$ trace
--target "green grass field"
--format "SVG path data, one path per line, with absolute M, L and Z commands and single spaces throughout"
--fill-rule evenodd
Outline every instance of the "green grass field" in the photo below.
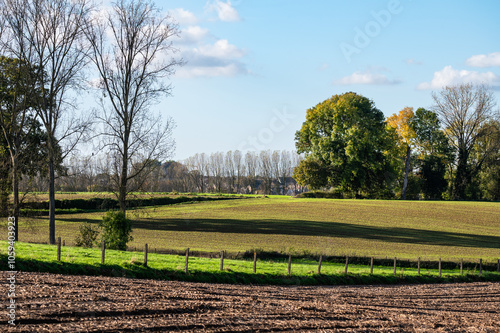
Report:
M 234 253 L 256 250 L 286 253 L 297 255 L 308 254 L 363 256 L 415 259 L 420 256 L 423 260 L 457 260 L 461 258 L 468 260 L 481 259 L 495 261 L 500 257 L 500 203 L 360 200 L 304 199 L 276 196 L 265 198 L 259 197 L 240 200 L 213 201 L 158 207 L 148 207 L 128 211 L 128 215 L 133 221 L 133 241 L 128 246 L 142 249 L 147 242 L 152 250 L 182 250 L 189 247 L 192 251 L 213 252 L 224 250 Z M 68 246 L 73 244 L 81 222 L 97 223 L 103 216 L 103 212 L 56 215 L 56 237 L 61 237 Z M 48 221 L 46 217 L 21 219 L 20 224 L 20 242 L 46 242 L 48 238 Z M 7 235 L 4 223 L 2 233 Z
M 318 261 L 311 259 L 294 259 L 291 264 L 291 271 L 288 275 L 288 263 L 286 259 L 270 260 L 256 260 L 256 273 L 253 272 L 253 261 L 240 259 L 224 259 L 222 271 L 220 258 L 189 257 L 188 273 L 184 273 L 186 256 L 149 253 L 147 268 L 144 264 L 144 252 L 106 250 L 105 264 L 101 264 L 101 250 L 96 248 L 90 249 L 62 246 L 61 251 L 61 262 L 57 261 L 57 246 L 51 245 L 16 242 L 15 247 L 15 271 L 30 271 L 77 275 L 105 275 L 109 276 L 202 282 L 239 283 L 250 284 L 295 284 L 299 285 L 336 284 L 370 284 L 431 283 L 484 281 L 500 281 L 500 273 L 496 272 L 494 265 L 488 265 L 489 269 L 480 271 L 477 265 L 468 265 L 462 273 L 456 268 L 443 268 L 440 276 L 437 265 L 422 267 L 419 273 L 416 267 L 407 266 L 405 262 L 399 262 L 395 272 L 394 267 L 375 265 L 372 274 L 369 265 L 350 264 L 346 275 L 344 264 L 323 260 L 320 274 L 318 274 Z M 6 241 L 0 241 L 0 270 L 9 270 L 6 250 L 8 245 Z

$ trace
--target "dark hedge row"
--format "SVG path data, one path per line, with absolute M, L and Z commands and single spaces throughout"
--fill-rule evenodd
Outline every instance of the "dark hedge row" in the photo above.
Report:
M 88 211 L 89 210 L 110 210 L 119 208 L 119 204 L 117 199 L 107 198 L 93 198 L 89 199 L 73 199 L 55 200 L 55 209 L 75 209 Z M 177 197 L 164 197 L 131 199 L 127 200 L 127 207 L 131 208 L 149 206 L 159 206 L 177 204 L 189 202 L 224 200 L 236 199 L 241 197 L 220 197 L 200 196 L 192 197 L 181 196 Z M 49 210 L 49 201 L 44 201 L 42 202 L 28 202 L 23 205 L 23 209 L 34 210 Z

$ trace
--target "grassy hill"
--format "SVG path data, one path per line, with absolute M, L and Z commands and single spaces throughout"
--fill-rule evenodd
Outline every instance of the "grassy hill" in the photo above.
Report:
M 302 199 L 277 196 L 263 197 L 240 200 L 210 201 L 155 207 L 137 208 L 128 212 L 128 217 L 133 220 L 133 241 L 129 247 L 143 248 L 146 242 L 151 250 L 160 249 L 182 250 L 188 247 L 195 251 L 212 252 L 223 250 L 235 253 L 255 250 L 272 251 L 295 254 L 313 254 L 363 256 L 434 259 L 456 260 L 460 258 L 494 260 L 500 257 L 500 204 L 483 202 L 444 202 L 360 200 Z M 67 246 L 73 244 L 81 222 L 97 223 L 102 217 L 103 212 L 56 215 L 56 237 L 62 237 Z M 46 217 L 33 217 L 20 220 L 20 242 L 42 242 L 48 238 L 48 221 Z

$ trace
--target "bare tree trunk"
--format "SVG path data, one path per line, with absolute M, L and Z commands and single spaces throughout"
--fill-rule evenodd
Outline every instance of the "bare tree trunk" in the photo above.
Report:
M 13 185 L 13 203 L 14 207 L 13 211 L 13 215 L 15 219 L 16 223 L 16 228 L 14 229 L 15 233 L 14 238 L 15 236 L 15 241 L 18 241 L 19 227 L 18 229 L 19 217 L 19 186 L 18 163 L 17 158 L 15 155 L 12 159 L 12 178 L 13 182 L 12 187 Z
M 49 156 L 49 244 L 56 244 L 55 231 L 55 170 L 54 161 Z
M 408 144 L 407 149 L 405 165 L 405 170 L 403 186 L 402 197 L 403 200 L 406 200 L 406 196 L 408 180 L 409 171 L 411 154 L 411 146 L 409 145 Z
M 464 149 L 459 149 L 458 158 L 458 162 L 456 171 L 456 175 L 453 190 L 453 199 L 458 200 L 465 198 L 465 192 L 468 182 L 468 161 L 468 152 Z
M 122 164 L 120 178 L 119 189 L 118 194 L 118 198 L 120 206 L 120 210 L 125 214 L 126 214 L 126 200 L 127 194 L 128 160 L 128 152 L 126 148 L 125 150 L 122 158 Z M 127 144 L 125 142 L 124 147 L 127 147 Z

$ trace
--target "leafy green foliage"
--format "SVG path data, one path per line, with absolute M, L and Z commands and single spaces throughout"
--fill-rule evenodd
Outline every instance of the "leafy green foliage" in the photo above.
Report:
M 328 181 L 328 173 L 325 166 L 316 160 L 302 160 L 299 164 L 294 170 L 293 174 L 293 178 L 297 181 L 297 183 L 303 186 L 308 185 L 312 189 L 318 189 L 324 186 Z
M 481 134 L 478 139 L 474 148 L 474 158 L 481 161 L 477 179 L 480 193 L 480 197 L 489 200 L 500 201 L 500 121 L 490 121 L 481 127 Z
M 106 247 L 110 249 L 122 250 L 126 250 L 128 242 L 133 240 L 133 237 L 130 235 L 132 231 L 132 225 L 130 221 L 126 218 L 124 213 L 120 211 L 108 211 L 99 224 L 101 228 L 103 233 L 102 238 L 106 243 Z
M 96 244 L 96 241 L 98 236 L 100 232 L 97 226 L 92 225 L 94 224 L 88 223 L 84 223 L 79 226 L 79 233 L 76 238 L 75 240 L 76 246 L 80 247 L 91 248 Z
M 308 110 L 306 115 L 306 119 L 301 128 L 296 134 L 296 146 L 299 153 L 306 153 L 306 159 L 315 163 L 306 164 L 302 165 L 302 172 L 307 171 L 327 170 L 326 182 L 321 172 L 315 172 L 307 176 L 299 177 L 303 183 L 307 181 L 315 187 L 324 186 L 331 186 L 347 192 L 358 193 L 363 192 L 369 195 L 374 195 L 388 185 L 386 174 L 392 172 L 386 153 L 390 144 L 385 128 L 383 113 L 374 106 L 373 102 L 367 98 L 352 92 L 341 95 L 336 95 Z

